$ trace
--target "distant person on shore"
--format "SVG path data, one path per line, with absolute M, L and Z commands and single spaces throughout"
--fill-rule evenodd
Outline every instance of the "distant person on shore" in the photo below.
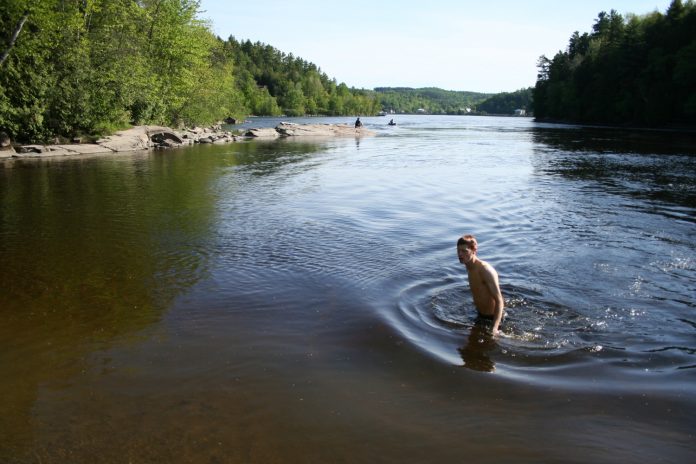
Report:
M 467 269 L 469 285 L 478 314 L 480 318 L 491 321 L 493 325 L 491 331 L 494 336 L 499 334 L 499 327 L 504 314 L 504 302 L 499 285 L 498 274 L 490 264 L 478 258 L 477 253 L 478 246 L 476 238 L 472 235 L 464 235 L 457 240 L 457 252 L 460 263 L 464 264 Z
M 363 124 L 362 123 L 360 120 L 360 118 L 358 117 L 355 122 L 355 128 L 359 128 L 362 127 Z

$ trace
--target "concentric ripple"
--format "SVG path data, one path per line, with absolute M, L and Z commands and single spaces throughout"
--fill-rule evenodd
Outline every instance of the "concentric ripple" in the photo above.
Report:
M 538 289 L 509 285 L 502 286 L 506 307 L 506 315 L 501 326 L 501 335 L 495 338 L 490 335 L 490 322 L 478 318 L 465 276 L 452 274 L 421 279 L 406 286 L 400 293 L 395 314 L 388 319 L 402 335 L 420 349 L 442 361 L 481 371 L 493 371 L 513 379 L 559 385 L 592 382 L 586 371 L 608 366 L 613 369 L 634 370 L 637 364 L 646 363 L 645 371 L 665 372 L 674 370 L 674 360 L 669 358 L 676 353 L 684 354 L 686 364 L 676 367 L 680 369 L 689 368 L 688 359 L 694 352 L 677 347 L 661 347 L 648 351 L 645 346 L 661 343 L 656 336 L 652 342 L 642 339 L 638 342 L 625 336 L 624 330 L 645 334 L 651 324 L 644 311 L 634 308 L 592 308 L 571 307 L 556 301 L 554 296 Z M 554 373 L 565 372 L 555 380 Z

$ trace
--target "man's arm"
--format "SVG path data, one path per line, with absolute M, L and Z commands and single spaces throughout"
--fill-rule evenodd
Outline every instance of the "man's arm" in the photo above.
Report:
M 498 277 L 497 273 L 493 267 L 488 264 L 484 266 L 483 277 L 483 281 L 495 301 L 494 318 L 494 322 L 492 330 L 492 335 L 497 335 L 499 330 L 499 326 L 502 319 L 504 306 L 504 302 L 502 294 L 500 290 Z

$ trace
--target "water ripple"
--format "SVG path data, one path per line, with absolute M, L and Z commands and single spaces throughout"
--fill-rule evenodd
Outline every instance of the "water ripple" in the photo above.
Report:
M 512 378 L 524 374 L 525 381 L 544 381 L 550 373 L 557 370 L 566 371 L 571 368 L 583 370 L 590 366 L 609 362 L 615 365 L 614 369 L 632 370 L 637 362 L 657 371 L 678 369 L 693 361 L 695 351 L 689 347 L 661 346 L 647 350 L 645 336 L 653 338 L 652 343 L 659 343 L 658 339 L 646 333 L 645 311 L 632 308 L 573 308 L 562 304 L 538 289 L 511 285 L 502 285 L 506 303 L 506 316 L 501 326 L 501 335 L 496 341 L 488 335 L 489 326 L 478 321 L 465 278 L 453 274 L 440 277 L 418 280 L 404 288 L 400 294 L 396 314 L 389 320 L 397 330 L 417 347 L 443 361 L 479 370 L 496 371 Z M 634 337 L 626 337 L 624 332 L 635 333 Z M 654 355 L 646 358 L 646 352 Z M 642 339 L 636 344 L 638 335 Z

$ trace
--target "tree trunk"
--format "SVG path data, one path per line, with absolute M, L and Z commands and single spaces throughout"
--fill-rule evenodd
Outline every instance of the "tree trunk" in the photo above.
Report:
M 4 62 L 7 58 L 17 39 L 24 25 L 28 18 L 29 14 L 28 12 L 25 12 L 23 16 L 19 22 L 14 32 L 6 50 L 5 50 L 0 58 L 0 68 Z

